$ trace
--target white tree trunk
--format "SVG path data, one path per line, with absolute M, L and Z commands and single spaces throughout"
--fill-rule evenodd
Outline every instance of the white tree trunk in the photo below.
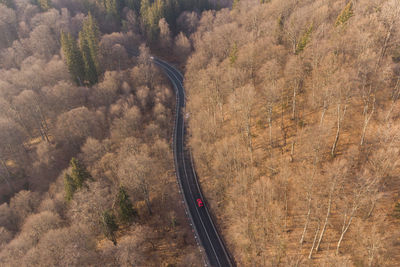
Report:
M 333 144 L 331 152 L 332 157 L 336 156 L 335 155 L 336 148 L 339 140 L 340 135 L 341 123 L 345 115 L 347 107 L 345 105 L 343 112 L 343 113 L 341 116 L 340 113 L 341 109 L 340 104 L 338 104 L 337 109 L 337 129 L 334 143 Z
M 311 259 L 312 259 L 312 257 L 315 245 L 319 231 L 320 227 L 320 225 L 318 222 L 318 226 L 316 231 L 315 234 L 312 246 L 310 250 L 310 252 L 308 258 Z

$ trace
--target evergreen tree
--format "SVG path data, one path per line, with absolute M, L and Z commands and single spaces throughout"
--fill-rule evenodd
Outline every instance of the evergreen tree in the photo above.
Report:
M 9 8 L 13 8 L 15 7 L 14 2 L 13 0 L 0 0 L 0 4 L 2 4 L 8 7 Z
M 159 35 L 159 25 L 158 27 L 159 20 L 165 16 L 165 2 L 162 0 L 157 0 L 153 3 L 151 5 L 149 0 L 142 0 L 141 5 L 141 9 L 140 16 L 141 14 L 142 23 L 148 39 L 151 41 L 155 41 Z
M 76 40 L 72 37 L 70 33 L 61 33 L 61 43 L 63 51 L 65 56 L 68 69 L 76 84 L 81 85 L 84 80 L 85 74 L 84 61 L 83 63 L 82 55 L 78 47 Z
M 65 173 L 64 177 L 64 181 L 65 197 L 68 202 L 72 199 L 73 195 L 77 189 L 81 188 L 86 180 L 91 178 L 91 176 L 86 169 L 76 158 L 72 158 L 70 162 L 71 169 L 71 173 Z
M 238 55 L 238 49 L 236 41 L 231 49 L 231 50 L 229 57 L 230 63 L 232 66 L 236 62 Z
M 80 49 L 82 54 L 82 57 L 84 62 L 86 78 L 90 85 L 97 83 L 98 79 L 98 74 L 100 73 L 100 69 L 98 60 L 99 46 L 99 29 L 97 24 L 95 20 L 89 11 L 88 18 L 84 21 L 82 29 L 79 34 L 80 45 Z
M 135 11 L 136 15 L 139 15 L 140 14 L 141 6 L 141 0 L 125 0 L 124 3 L 124 5 L 131 9 Z
M 232 10 L 233 9 L 237 8 L 240 1 L 241 0 L 233 0 L 232 6 Z
M 104 6 L 106 10 L 107 14 L 119 20 L 121 19 L 121 13 L 124 6 L 124 4 L 123 0 L 104 0 Z
M 132 218 L 137 216 L 137 212 L 136 211 L 133 207 L 128 195 L 124 187 L 120 187 L 116 200 L 117 211 L 119 219 L 121 222 L 126 223 L 130 222 Z
M 38 2 L 39 6 L 42 11 L 46 11 L 50 9 L 51 5 L 51 0 L 38 0 Z
M 91 176 L 83 164 L 79 162 L 76 158 L 73 157 L 70 162 L 70 165 L 72 169 L 70 175 L 77 189 L 81 188 L 86 180 L 91 178 Z
M 69 201 L 72 199 L 73 195 L 76 190 L 76 187 L 74 182 L 70 175 L 67 173 L 65 173 L 64 178 L 64 182 L 65 198 L 68 202 Z
M 397 203 L 396 203 L 393 214 L 394 217 L 400 219 L 400 201 Z
M 39 7 L 41 11 L 48 11 L 46 10 L 50 9 L 51 5 L 51 0 L 31 0 L 31 3 Z
M 335 25 L 336 26 L 340 26 L 345 24 L 353 15 L 353 4 L 351 0 L 345 7 L 339 15 L 336 20 Z
M 311 25 L 303 34 L 300 39 L 298 43 L 297 42 L 296 51 L 295 53 L 297 54 L 303 51 L 307 45 L 310 41 L 313 28 L 313 25 Z
M 85 69 L 85 80 L 91 85 L 95 85 L 98 81 L 98 74 L 97 72 L 95 63 L 91 55 L 91 54 L 88 42 L 85 38 L 81 36 L 81 33 L 79 34 L 80 38 L 80 46 Z
M 103 212 L 102 217 L 102 221 L 103 231 L 104 235 L 116 245 L 117 243 L 115 235 L 115 233 L 118 229 L 118 226 L 116 222 L 115 215 L 109 210 L 107 210 Z

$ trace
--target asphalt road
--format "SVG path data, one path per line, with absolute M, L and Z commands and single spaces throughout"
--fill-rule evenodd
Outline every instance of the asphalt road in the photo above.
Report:
M 162 69 L 171 81 L 176 91 L 177 99 L 177 106 L 173 145 L 176 173 L 180 188 L 184 198 L 186 209 L 192 223 L 197 238 L 204 249 L 208 260 L 207 265 L 217 267 L 234 266 L 234 262 L 230 258 L 224 244 L 219 235 L 207 208 L 207 204 L 201 192 L 197 179 L 190 152 L 186 145 L 185 139 L 186 131 L 184 114 L 185 100 L 185 91 L 183 85 L 183 76 L 178 70 L 166 62 L 152 57 L 154 63 Z M 198 207 L 197 200 L 199 198 L 203 199 L 204 207 Z

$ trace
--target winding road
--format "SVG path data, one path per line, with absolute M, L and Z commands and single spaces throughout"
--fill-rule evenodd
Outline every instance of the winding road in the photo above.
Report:
M 172 83 L 176 91 L 176 118 L 174 131 L 173 144 L 175 167 L 178 181 L 183 197 L 185 203 L 186 211 L 190 219 L 197 238 L 204 249 L 207 257 L 207 265 L 215 267 L 235 266 L 228 254 L 224 244 L 218 233 L 208 210 L 206 203 L 199 186 L 190 151 L 186 146 L 185 137 L 186 133 L 185 120 L 183 113 L 185 105 L 185 91 L 183 85 L 183 75 L 177 69 L 166 62 L 156 58 L 152 57 L 153 62 L 163 70 Z M 196 201 L 200 197 L 204 203 L 204 207 L 199 207 Z

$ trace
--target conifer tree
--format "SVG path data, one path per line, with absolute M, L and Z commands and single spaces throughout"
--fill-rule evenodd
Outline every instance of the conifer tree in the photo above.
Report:
M 109 210 L 105 210 L 107 211 L 104 211 L 101 218 L 102 220 L 103 231 L 104 235 L 116 245 L 117 243 L 115 235 L 115 233 L 118 229 L 118 225 L 116 222 L 115 215 Z
M 137 212 L 136 211 L 133 207 L 128 195 L 124 187 L 121 186 L 117 195 L 116 202 L 118 216 L 120 221 L 124 223 L 128 223 L 132 218 L 137 216 Z
M 82 187 L 84 183 L 86 180 L 91 178 L 91 176 L 84 166 L 75 158 L 72 158 L 70 162 L 71 172 L 72 173 L 65 173 L 64 177 L 64 181 L 65 197 L 67 201 L 71 200 L 75 191 Z
M 125 1 L 125 6 L 126 6 L 131 9 L 135 11 L 136 15 L 139 15 L 140 14 L 141 4 L 141 0 L 125 0 L 124 3 Z
M 38 6 L 39 7 L 41 11 L 48 11 L 46 10 L 50 9 L 51 5 L 51 0 L 31 0 L 31 3 Z
M 12 0 L 0 0 L 0 4 L 2 4 L 8 7 L 9 8 L 14 8 L 14 1 Z
M 82 29 L 79 34 L 80 48 L 85 68 L 85 76 L 90 85 L 97 83 L 98 79 L 98 75 L 100 71 L 98 59 L 99 45 L 99 29 L 97 24 L 95 20 L 89 11 L 88 18 L 84 21 Z
M 85 80 L 91 85 L 95 85 L 98 81 L 98 75 L 95 63 L 91 55 L 91 54 L 88 42 L 81 34 L 79 34 L 80 38 L 80 47 L 84 63 L 85 75 Z
M 107 14 L 110 15 L 119 20 L 121 19 L 121 12 L 124 5 L 124 4 L 122 0 L 104 0 L 104 4 Z
M 70 165 L 72 169 L 70 175 L 77 189 L 81 188 L 86 180 L 91 178 L 91 176 L 83 164 L 79 162 L 76 158 L 73 157 L 70 162 Z
M 335 25 L 336 26 L 340 26 L 345 24 L 353 15 L 353 4 L 351 0 L 345 7 L 339 15 L 336 20 Z
M 311 25 L 303 34 L 300 39 L 296 46 L 296 50 L 295 53 L 297 54 L 303 51 L 307 45 L 310 41 L 313 28 L 313 25 Z
M 51 5 L 51 0 L 38 0 L 38 2 L 39 6 L 42 11 L 46 11 L 50 9 Z
M 74 182 L 70 175 L 67 173 L 65 173 L 64 178 L 64 182 L 65 198 L 68 202 L 69 201 L 72 199 L 73 195 L 76 190 L 76 187 Z
M 397 203 L 396 203 L 393 214 L 394 217 L 400 219 L 400 201 Z
M 81 86 L 83 81 L 84 81 L 85 73 L 84 63 L 82 59 L 82 55 L 78 47 L 76 40 L 72 37 L 70 33 L 61 33 L 61 43 L 63 51 L 65 56 L 68 69 L 76 84 Z

